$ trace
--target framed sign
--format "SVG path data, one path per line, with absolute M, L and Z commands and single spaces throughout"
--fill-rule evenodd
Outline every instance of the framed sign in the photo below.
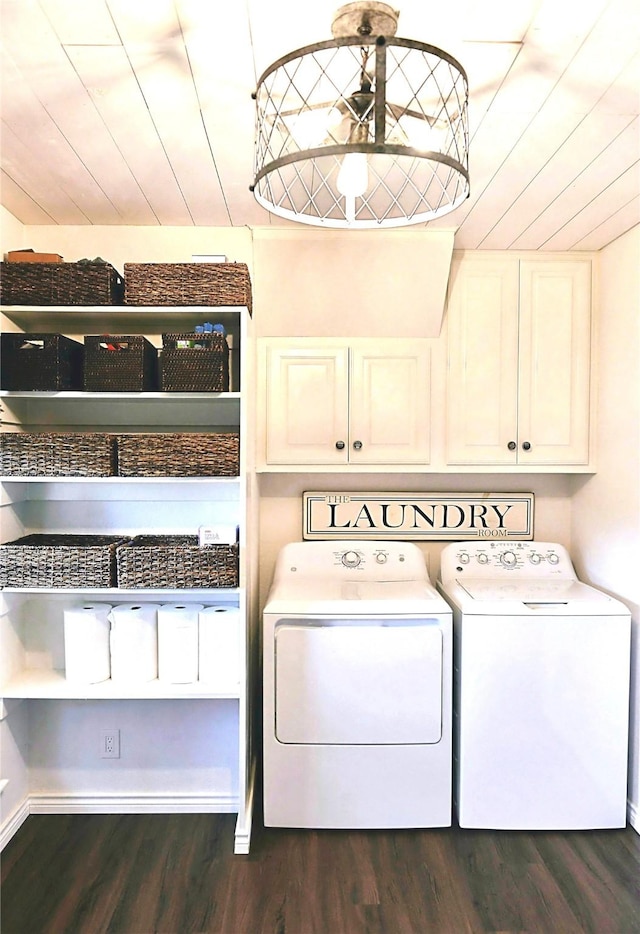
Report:
M 382 539 L 443 541 L 533 539 L 534 493 L 503 494 L 497 493 L 378 493 L 304 492 L 303 497 L 303 539 Z

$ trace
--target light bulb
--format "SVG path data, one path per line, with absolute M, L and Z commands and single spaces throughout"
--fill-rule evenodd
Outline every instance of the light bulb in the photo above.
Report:
M 403 114 L 398 121 L 398 126 L 406 140 L 406 144 L 420 151 L 444 151 L 446 125 L 439 122 L 432 125 L 425 119 L 419 119 Z
M 336 181 L 336 186 L 341 195 L 352 199 L 362 195 L 366 192 L 368 185 L 368 174 L 367 157 L 365 153 L 354 152 L 345 154 Z
M 292 122 L 290 132 L 295 142 L 300 149 L 310 148 L 321 145 L 326 138 L 330 135 L 340 123 L 342 116 L 338 110 L 333 108 L 324 108 L 312 109 L 299 113 Z

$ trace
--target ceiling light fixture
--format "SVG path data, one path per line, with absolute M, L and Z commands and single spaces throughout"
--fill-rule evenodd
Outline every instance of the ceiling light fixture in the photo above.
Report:
M 251 188 L 258 202 L 270 212 L 287 219 L 316 226 L 356 229 L 398 227 L 428 221 L 454 211 L 469 195 L 468 148 L 468 84 L 465 70 L 452 56 L 439 49 L 414 40 L 395 38 L 399 13 L 385 3 L 365 1 L 346 4 L 336 12 L 332 25 L 333 39 L 304 47 L 281 58 L 264 71 L 255 91 L 256 119 L 255 179 Z

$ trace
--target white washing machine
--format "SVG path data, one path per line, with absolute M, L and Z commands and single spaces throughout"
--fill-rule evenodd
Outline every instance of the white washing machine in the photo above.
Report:
M 430 582 L 422 553 L 417 546 L 400 542 L 317 541 L 287 544 L 280 552 L 263 618 L 264 762 L 264 821 L 267 826 L 337 829 L 438 827 L 451 825 L 451 719 L 452 611 Z
M 446 545 L 442 553 L 438 587 L 454 610 L 454 794 L 460 826 L 467 828 L 510 829 L 585 829 L 625 827 L 626 818 L 627 763 L 630 667 L 630 611 L 620 602 L 578 580 L 566 550 L 559 544 L 534 542 L 470 543 Z

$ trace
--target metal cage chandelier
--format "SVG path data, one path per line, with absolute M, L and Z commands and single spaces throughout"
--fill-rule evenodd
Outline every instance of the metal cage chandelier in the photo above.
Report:
M 395 38 L 398 13 L 386 4 L 364 0 L 339 8 L 332 23 L 333 39 L 304 47 L 277 60 L 260 77 L 254 97 L 256 101 L 255 199 L 271 213 L 293 221 L 324 227 L 358 229 L 398 227 L 431 220 L 455 210 L 469 195 L 468 150 L 468 82 L 464 69 L 450 54 L 415 40 Z

